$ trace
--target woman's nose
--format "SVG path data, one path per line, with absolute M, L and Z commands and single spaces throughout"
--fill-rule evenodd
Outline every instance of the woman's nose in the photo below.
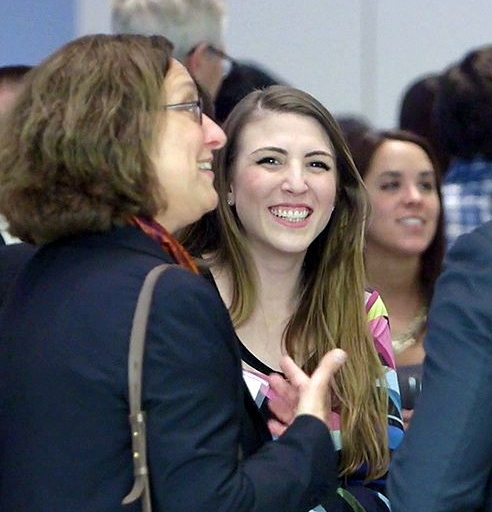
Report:
M 202 124 L 204 132 L 205 138 L 205 144 L 212 149 L 219 149 L 225 145 L 227 138 L 222 128 L 209 117 L 203 113 Z
M 417 184 L 409 184 L 405 189 L 405 201 L 411 203 L 415 202 L 419 202 L 422 198 L 422 193 Z
M 306 175 L 301 165 L 292 164 L 285 168 L 285 175 L 281 187 L 282 190 L 291 193 L 296 194 L 300 194 L 305 193 L 308 189 L 308 185 L 306 181 Z

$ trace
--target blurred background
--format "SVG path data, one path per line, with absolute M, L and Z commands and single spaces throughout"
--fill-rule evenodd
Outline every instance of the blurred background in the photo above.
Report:
M 228 24 L 226 30 L 226 51 L 233 57 L 263 63 L 290 84 L 308 91 L 319 99 L 336 115 L 361 114 L 379 127 L 392 127 L 396 122 L 400 98 L 407 85 L 423 74 L 441 71 L 476 46 L 492 43 L 492 3 L 487 0 L 318 0 L 225 0 L 228 11 Z M 1 0 L 0 15 L 0 65 L 19 64 L 35 64 L 65 42 L 83 34 L 110 31 L 110 0 Z

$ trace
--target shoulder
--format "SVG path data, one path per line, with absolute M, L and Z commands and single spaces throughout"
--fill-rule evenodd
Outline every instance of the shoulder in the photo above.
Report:
M 379 317 L 388 317 L 387 309 L 378 291 L 376 290 L 365 290 L 365 307 L 368 321 L 375 319 Z
M 391 339 L 387 309 L 378 291 L 377 290 L 365 291 L 365 306 L 369 331 L 373 339 L 375 347 L 382 360 L 383 364 L 391 368 L 395 368 L 395 363 Z
M 8 290 L 12 287 L 18 275 L 29 260 L 35 253 L 37 249 L 33 246 L 23 243 L 15 243 L 17 244 L 5 245 L 0 246 L 0 304 L 3 303 Z
M 22 266 L 36 251 L 36 247 L 25 243 L 17 243 L 13 244 L 5 245 L 0 246 L 0 264 L 8 263 L 12 262 L 17 264 L 18 266 Z
M 191 371 L 192 378 L 198 384 L 202 378 L 210 379 L 212 374 L 214 381 L 222 375 L 228 383 L 233 383 L 241 374 L 239 349 L 237 345 L 232 324 L 228 312 L 214 288 L 202 277 L 176 265 L 173 265 L 160 275 L 156 283 L 152 300 L 146 342 L 147 349 L 146 356 L 150 368 L 165 368 L 168 373 L 167 379 L 172 373 L 174 381 L 182 378 L 174 372 L 187 372 L 186 367 Z M 209 386 L 210 382 L 201 382 L 200 387 Z
M 445 268 L 451 264 L 455 264 L 460 262 L 465 266 L 471 268 L 478 263 L 486 265 L 488 267 L 492 266 L 492 221 L 481 225 L 473 231 L 463 235 L 458 238 L 453 245 L 446 256 L 444 264 Z
M 460 236 L 449 250 L 444 260 L 443 271 L 436 282 L 434 294 L 429 313 L 429 326 L 438 324 L 447 331 L 452 327 L 462 332 L 470 327 L 476 331 L 480 325 L 484 335 L 492 329 L 492 302 L 490 298 L 490 289 L 492 285 L 492 221 L 480 226 L 470 233 Z M 433 332 L 433 338 L 439 333 Z
M 214 303 L 221 303 L 220 299 L 217 292 L 209 281 L 200 274 L 196 274 L 176 264 L 170 264 L 166 270 L 159 277 L 156 284 L 156 293 L 162 293 L 183 299 L 191 295 L 191 299 L 205 296 Z
M 154 304 L 158 305 L 158 313 L 166 316 L 167 321 L 187 330 L 202 329 L 207 330 L 211 341 L 215 335 L 225 336 L 230 340 L 234 339 L 234 332 L 228 312 L 216 289 L 202 276 L 193 273 L 177 265 L 171 265 L 159 278 L 156 282 Z

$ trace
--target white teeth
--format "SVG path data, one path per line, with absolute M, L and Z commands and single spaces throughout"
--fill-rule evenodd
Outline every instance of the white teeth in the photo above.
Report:
M 271 213 L 277 217 L 284 219 L 290 222 L 300 222 L 306 218 L 307 218 L 310 212 L 306 209 L 293 209 L 295 210 L 288 209 L 284 209 L 270 208 Z
M 198 164 L 198 168 L 201 170 L 210 170 L 212 169 L 212 165 L 211 162 L 199 162 Z
M 400 219 L 400 222 L 406 225 L 411 226 L 421 225 L 423 223 L 422 219 L 414 217 L 410 217 L 406 218 Z

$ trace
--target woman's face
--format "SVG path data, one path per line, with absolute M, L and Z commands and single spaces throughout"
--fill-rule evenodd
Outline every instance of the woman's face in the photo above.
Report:
M 252 251 L 258 251 L 264 256 L 271 254 L 274 258 L 281 253 L 304 254 L 309 246 L 329 222 L 336 198 L 337 174 L 334 149 L 328 136 L 318 122 L 310 117 L 289 113 L 267 112 L 255 118 L 244 127 L 238 142 L 238 154 L 234 164 L 230 195 Z
M 160 115 L 166 116 L 159 124 L 157 140 L 151 157 L 168 206 L 157 214 L 156 219 L 171 233 L 197 220 L 207 212 L 214 209 L 217 204 L 218 197 L 213 185 L 213 151 L 223 146 L 226 140 L 225 134 L 218 125 L 204 114 L 201 123 L 196 109 L 182 109 L 178 108 L 165 109 Z M 177 60 L 173 59 L 163 84 L 163 106 L 197 101 L 198 97 L 197 89 L 188 72 Z
M 366 244 L 388 252 L 404 255 L 421 255 L 428 247 L 435 236 L 440 210 L 440 204 L 436 186 L 436 178 L 433 166 L 426 152 L 417 144 L 404 141 L 386 140 L 375 152 L 364 180 L 371 200 L 372 216 L 366 231 Z

